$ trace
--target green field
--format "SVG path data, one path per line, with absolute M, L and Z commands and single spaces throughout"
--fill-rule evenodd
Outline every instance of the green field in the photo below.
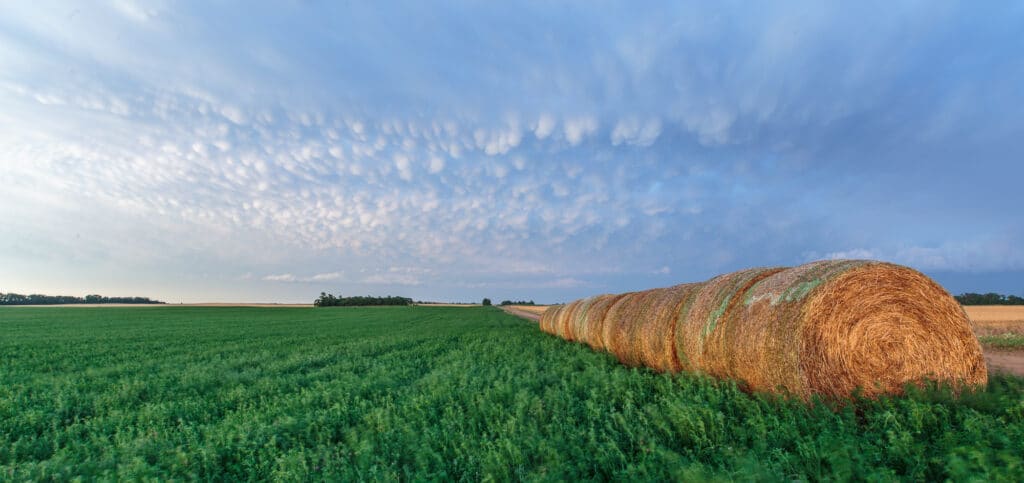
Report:
M 535 325 L 491 308 L 161 308 L 1 308 L 0 320 L 0 480 L 93 478 L 126 479 L 155 478 L 333 480 L 499 480 L 660 479 L 697 478 L 789 480 L 866 478 L 1024 480 L 1024 379 L 994 376 L 987 390 L 954 401 L 939 391 L 835 407 L 743 394 L 734 384 L 691 375 L 663 375 L 619 365 L 611 357 L 541 333 Z
M 1024 348 L 1024 335 L 1016 333 L 1005 333 L 1007 334 L 993 335 L 988 335 L 980 336 L 979 339 L 983 346 L 998 349 L 1019 349 Z

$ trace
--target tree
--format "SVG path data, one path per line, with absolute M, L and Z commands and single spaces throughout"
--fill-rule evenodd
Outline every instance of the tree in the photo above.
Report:
M 488 298 L 483 298 L 482 303 L 482 305 L 487 306 L 491 306 L 492 304 L 491 300 Z

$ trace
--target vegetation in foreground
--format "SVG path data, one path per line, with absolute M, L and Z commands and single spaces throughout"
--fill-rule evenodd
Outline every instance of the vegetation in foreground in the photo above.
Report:
M 667 375 L 621 366 L 611 357 L 539 332 L 536 325 L 489 308 L 400 307 L 323 310 L 308 308 L 3 308 L 0 315 L 0 479 L 140 478 L 393 480 L 402 479 L 766 479 L 770 480 L 847 479 L 1024 479 L 1024 379 L 996 375 L 985 390 L 954 400 L 942 391 L 916 391 L 912 396 L 855 402 L 840 407 L 821 403 L 809 405 L 772 396 L 744 394 L 735 384 L 693 375 Z

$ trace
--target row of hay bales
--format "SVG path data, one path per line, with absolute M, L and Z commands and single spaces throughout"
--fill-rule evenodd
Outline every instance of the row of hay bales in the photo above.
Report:
M 987 371 L 979 343 L 961 306 L 937 283 L 915 270 L 893 264 L 863 260 L 829 260 L 788 268 L 757 268 L 721 275 L 705 282 L 613 295 L 600 295 L 549 308 L 539 319 L 543 331 L 611 353 L 628 366 L 645 366 L 663 372 L 691 371 L 736 380 L 751 390 L 789 393 L 807 399 L 814 393 L 826 397 L 849 397 L 857 388 L 868 397 L 902 392 L 906 384 L 932 380 L 957 386 L 986 384 Z

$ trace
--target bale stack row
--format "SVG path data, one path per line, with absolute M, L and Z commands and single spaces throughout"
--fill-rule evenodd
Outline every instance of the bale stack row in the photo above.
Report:
M 617 295 L 601 295 L 549 308 L 539 320 L 542 331 L 611 353 L 623 363 L 668 372 L 691 371 L 739 381 L 750 390 L 788 393 L 806 399 L 815 394 L 833 398 L 848 397 L 858 390 L 865 396 L 900 393 L 908 383 L 919 384 L 929 380 L 960 387 L 986 384 L 987 372 L 981 349 L 962 307 L 937 283 L 915 270 L 887 263 L 862 260 L 835 260 L 815 262 L 792 268 L 756 268 L 719 276 L 707 281 Z

